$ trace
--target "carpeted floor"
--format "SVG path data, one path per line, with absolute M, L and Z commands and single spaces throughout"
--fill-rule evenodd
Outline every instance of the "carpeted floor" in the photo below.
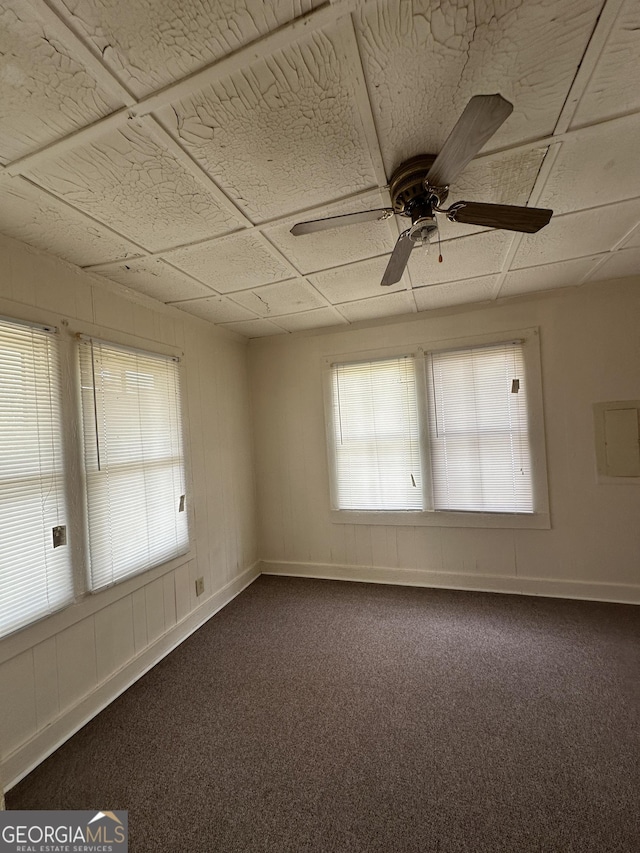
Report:
M 130 851 L 180 853 L 451 853 L 635 853 L 640 850 L 639 649 L 640 609 L 631 606 L 263 576 L 10 792 L 8 809 L 129 809 Z

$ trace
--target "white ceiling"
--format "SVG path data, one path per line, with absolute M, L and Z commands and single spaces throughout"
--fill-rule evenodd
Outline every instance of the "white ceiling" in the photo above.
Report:
M 640 4 L 635 0 L 486 0 L 335 0 L 216 0 L 0 0 L 0 230 L 133 289 L 252 338 L 432 309 L 633 274 L 640 271 L 640 85 Z M 288 231 L 296 221 L 389 205 L 387 185 L 392 170 L 411 155 L 437 153 L 471 95 L 498 92 L 514 103 L 514 112 L 450 191 L 450 198 L 552 207 L 556 215 L 542 232 L 527 236 L 441 221 L 443 262 L 416 249 L 401 282 L 386 290 L 378 285 L 403 220 L 373 222 L 295 238 Z

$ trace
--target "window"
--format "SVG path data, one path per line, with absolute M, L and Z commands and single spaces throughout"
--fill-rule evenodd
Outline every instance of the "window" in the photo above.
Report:
M 188 531 L 182 434 L 179 371 L 177 359 L 84 338 L 79 345 L 82 412 L 82 430 L 78 429 L 76 366 L 77 335 L 43 325 L 0 317 L 0 638 L 64 608 L 89 589 L 97 590 L 188 552 Z M 78 434 L 84 438 L 84 469 L 79 468 Z M 86 491 L 86 529 L 83 523 L 82 491 Z M 89 572 L 80 571 L 88 556 Z
M 548 526 L 537 334 L 531 330 L 515 338 L 493 342 L 474 342 L 472 346 L 438 347 L 404 356 L 356 362 L 337 361 L 330 366 L 330 422 L 328 426 L 334 518 L 338 521 L 361 521 L 365 523 L 419 523 L 467 526 Z
M 413 359 L 404 357 L 371 362 L 335 365 L 333 371 L 333 416 L 337 504 L 340 509 L 381 510 L 385 509 L 402 510 L 420 509 L 422 504 L 420 458 L 415 375 Z
M 80 343 L 81 384 L 91 589 L 99 589 L 185 553 L 188 548 L 188 529 L 185 502 L 185 478 L 182 439 L 179 369 L 176 359 L 127 349 L 95 340 Z
M 429 439 L 434 509 L 473 511 L 533 513 L 533 499 L 523 347 L 521 342 L 508 342 L 493 346 L 431 353 L 427 355 Z
M 60 402 L 61 390 L 58 340 L 52 330 L 1 320 L 0 325 L 0 516 L 0 635 L 7 634 L 59 609 L 73 600 L 73 582 L 69 549 L 66 545 L 67 516 Z

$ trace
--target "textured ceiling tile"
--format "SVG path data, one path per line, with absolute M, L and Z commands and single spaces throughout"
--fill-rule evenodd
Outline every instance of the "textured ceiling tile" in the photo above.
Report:
M 392 286 L 381 288 L 380 283 L 389 260 L 389 255 L 378 258 L 331 270 L 311 276 L 310 280 L 329 301 L 334 304 L 370 297 L 377 297 L 384 294 L 405 289 L 404 279 Z
M 48 29 L 24 0 L 3 0 L 0 9 L 0 152 L 1 158 L 13 160 L 109 113 L 119 106 L 97 83 L 94 79 Z
M 320 270 L 330 265 L 344 264 L 391 251 L 397 237 L 397 230 L 392 220 L 375 221 L 331 229 L 327 231 L 295 237 L 290 234 L 291 227 L 297 222 L 386 207 L 387 203 L 380 192 L 356 199 L 324 207 L 289 218 L 286 222 L 265 230 L 266 236 L 304 273 Z
M 219 207 L 215 199 L 168 151 L 153 140 L 141 129 L 130 125 L 121 131 L 108 134 L 95 143 L 71 151 L 35 169 L 29 176 L 38 183 L 63 199 L 120 232 L 124 232 L 147 249 L 155 250 L 224 233 L 237 226 L 228 213 Z
M 437 247 L 431 247 L 426 257 L 422 248 L 415 248 L 408 263 L 414 288 L 433 284 L 472 278 L 500 271 L 509 245 L 514 235 L 510 232 L 492 230 L 446 243 L 442 247 L 443 262 L 439 264 Z
M 595 255 L 589 258 L 576 259 L 517 270 L 508 273 L 499 294 L 501 297 L 565 287 L 577 286 L 597 261 L 599 257 Z
M 474 160 L 469 164 L 449 190 L 448 204 L 460 199 L 502 204 L 524 205 L 528 200 L 547 150 L 543 147 L 514 153 L 504 153 Z
M 182 249 L 168 254 L 167 259 L 173 264 L 190 273 L 216 290 L 223 293 L 231 292 L 286 279 L 292 276 L 290 269 L 275 256 L 256 234 L 249 234 L 245 236 L 218 240 L 208 243 Z
M 236 304 L 226 297 L 220 296 L 182 302 L 178 301 L 171 304 L 175 307 L 213 323 L 221 323 L 255 319 L 255 313 L 248 310 Z
M 160 260 L 153 258 L 142 258 L 113 266 L 106 269 L 93 271 L 136 291 L 155 298 L 163 302 L 169 302 L 212 295 L 210 290 L 205 286 L 194 281 Z
M 243 305 L 260 316 L 274 319 L 278 316 L 312 309 L 325 305 L 324 301 L 310 285 L 300 279 L 265 286 L 253 291 L 245 291 L 234 294 L 234 300 Z
M 343 318 L 330 308 L 320 308 L 312 311 L 289 315 L 285 317 L 278 318 L 278 324 L 282 326 L 286 331 L 292 332 L 338 325 L 343 325 L 347 322 Z
M 261 0 L 219 0 L 215 3 L 198 0 L 123 0 L 56 0 L 55 5 L 100 52 L 104 62 L 116 72 L 138 97 L 164 86 L 236 50 L 312 9 L 321 0 L 271 0 L 267 4 Z
M 353 92 L 354 59 L 337 28 L 332 27 L 308 37 L 172 106 L 162 112 L 162 119 L 196 160 L 214 175 L 226 193 L 254 220 L 267 220 L 301 208 L 328 202 L 335 197 L 337 186 L 343 195 L 370 187 L 376 183 L 363 129 Z
M 605 125 L 584 131 L 564 142 L 546 184 L 539 206 L 552 208 L 557 213 L 584 209 L 638 196 L 640 184 L 640 158 L 638 154 L 638 140 L 640 136 L 640 115 L 625 120 L 623 125 L 612 128 Z
M 221 324 L 225 327 L 235 332 L 248 338 L 253 338 L 271 336 L 280 334 L 284 334 L 284 330 L 270 321 L 262 319 L 251 320 Z
M 486 277 L 416 289 L 414 293 L 417 306 L 419 311 L 430 310 L 462 304 L 491 300 L 498 278 L 497 274 Z
M 340 306 L 340 313 L 344 315 L 349 322 L 406 314 L 414 312 L 413 302 L 410 295 L 406 290 L 376 297 L 344 304 Z
M 355 17 L 367 81 L 387 169 L 394 168 L 404 159 L 420 153 L 438 152 L 471 95 L 498 92 L 514 103 L 514 112 L 488 144 L 492 149 L 552 131 L 602 6 L 601 0 L 543 0 L 535 3 L 522 0 L 462 3 L 457 0 L 383 0 L 362 5 Z
M 590 277 L 589 281 L 594 281 L 612 279 L 640 275 L 640 248 L 630 248 L 617 251 L 612 254 L 596 272 Z
M 626 0 L 608 38 L 605 48 L 596 65 L 572 122 L 572 126 L 578 126 L 640 109 L 640 87 L 638 83 L 638 68 L 640 64 L 640 6 L 637 0 Z
M 111 259 L 124 258 L 138 251 L 135 246 L 61 203 L 43 191 L 21 178 L 17 177 L 0 182 L 0 232 L 56 255 L 81 266 L 100 263 Z
M 513 269 L 581 257 L 611 250 L 640 219 L 640 198 L 600 208 L 552 218 L 550 223 L 537 234 L 525 235 L 512 263 Z

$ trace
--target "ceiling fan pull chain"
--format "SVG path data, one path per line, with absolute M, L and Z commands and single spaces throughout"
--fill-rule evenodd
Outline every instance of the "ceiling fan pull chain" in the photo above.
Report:
M 438 246 L 439 249 L 438 262 L 441 263 L 443 262 L 443 259 L 441 251 L 441 240 L 440 236 L 439 223 L 437 223 Z M 437 222 L 437 218 L 436 221 Z

